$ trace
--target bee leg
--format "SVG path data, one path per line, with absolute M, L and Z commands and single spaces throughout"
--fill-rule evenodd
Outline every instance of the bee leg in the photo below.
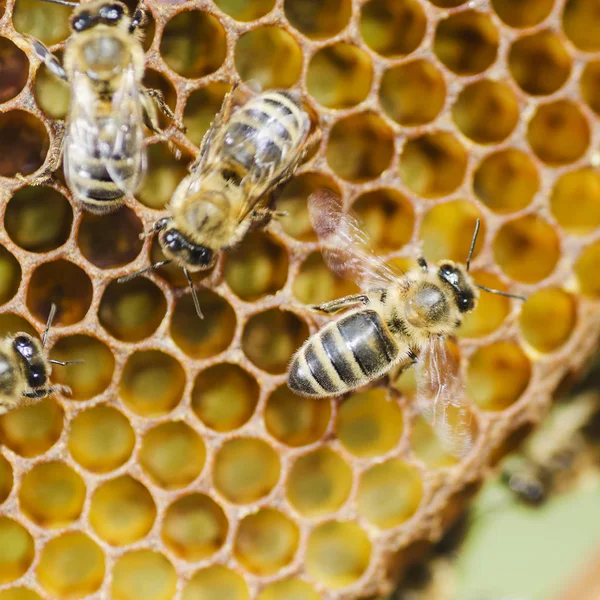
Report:
M 156 103 L 150 100 L 155 100 L 151 92 L 158 92 L 158 90 L 151 90 L 143 89 L 141 95 L 143 111 L 144 123 L 148 129 L 162 141 L 166 143 L 169 149 L 178 160 L 181 156 L 181 152 L 169 138 L 161 128 L 159 124 L 156 109 Z
M 141 0 L 135 10 L 133 14 L 129 28 L 129 33 L 133 33 L 138 28 L 146 23 L 147 12 L 143 4 L 143 0 Z
M 310 134 L 305 143 L 305 146 L 302 152 L 300 162 L 303 162 L 306 156 L 312 149 L 320 144 L 322 137 L 322 130 L 318 128 Z
M 166 103 L 164 96 L 161 90 L 157 89 L 146 88 L 144 92 L 148 97 L 153 99 L 156 105 L 167 118 L 172 121 L 176 128 L 183 133 L 186 133 L 186 128 L 181 122 L 177 120 L 174 113 Z
M 70 395 L 72 391 L 68 386 L 60 385 L 53 385 L 51 386 L 27 391 L 23 393 L 23 396 L 29 399 L 37 400 L 42 399 L 56 392 Z
M 59 61 L 42 42 L 29 35 L 21 34 L 21 37 L 29 44 L 40 59 L 53 74 L 63 80 L 68 81 L 67 73 Z
M 356 294 L 337 299 L 318 305 L 312 305 L 310 309 L 327 314 L 332 314 L 346 308 L 360 304 L 368 304 L 369 300 L 368 296 L 364 294 Z
M 409 348 L 407 352 L 407 357 L 391 370 L 389 374 L 389 380 L 392 385 L 396 382 L 399 377 L 407 370 L 416 364 L 418 360 L 418 356 L 413 350 Z

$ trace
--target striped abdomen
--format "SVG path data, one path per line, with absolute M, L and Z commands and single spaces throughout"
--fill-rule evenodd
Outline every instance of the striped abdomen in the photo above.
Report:
M 360 387 L 384 374 L 392 365 L 400 353 L 400 349 L 377 312 L 370 310 L 363 310 L 350 313 L 331 323 L 307 340 L 293 358 L 288 373 L 288 384 L 291 389 L 299 394 L 324 397 L 340 394 Z

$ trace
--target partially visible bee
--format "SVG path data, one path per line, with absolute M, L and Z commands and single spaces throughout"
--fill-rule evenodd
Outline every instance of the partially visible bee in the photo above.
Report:
M 319 129 L 313 130 L 313 120 L 294 93 L 286 91 L 269 91 L 254 95 L 238 104 L 239 88 L 235 88 L 226 96 L 221 110 L 203 139 L 198 157 L 190 169 L 190 174 L 176 188 L 168 208 L 170 215 L 156 222 L 150 234 L 158 233 L 158 240 L 167 259 L 121 279 L 125 281 L 157 267 L 172 262 L 182 267 L 190 284 L 198 314 L 202 317 L 189 274 L 211 268 L 215 263 L 219 253 L 238 244 L 251 227 L 259 227 L 267 224 L 274 212 L 268 198 L 270 192 L 292 176 L 308 150 L 320 137 Z
M 70 389 L 65 386 L 48 384 L 51 373 L 51 364 L 65 365 L 78 363 L 82 361 L 60 361 L 48 358 L 44 352 L 46 341 L 56 311 L 56 307 L 53 303 L 41 342 L 27 333 L 21 332 L 6 337 L 0 341 L 0 414 L 41 399 L 57 391 L 70 394 Z
M 31 182 L 36 185 L 44 182 L 50 174 L 59 167 L 62 155 L 66 180 L 75 198 L 88 210 L 95 213 L 106 213 L 114 210 L 121 205 L 125 195 L 135 192 L 145 173 L 147 160 L 144 139 L 144 124 L 162 139 L 167 140 L 158 123 L 155 102 L 170 119 L 174 120 L 174 115 L 165 103 L 160 91 L 145 89 L 141 83 L 145 68 L 145 60 L 139 27 L 145 20 L 144 10 L 138 6 L 132 18 L 123 2 L 112 0 L 97 0 L 80 4 L 64 0 L 44 0 L 50 2 L 76 7 L 69 22 L 72 32 L 66 43 L 63 66 L 41 42 L 28 36 L 24 36 L 52 73 L 70 84 L 71 101 L 60 146 L 46 170 Z
M 341 211 L 338 197 L 323 189 L 309 197 L 309 212 L 312 225 L 320 240 L 323 256 L 330 269 L 339 275 L 352 278 L 363 292 L 311 307 L 319 312 L 330 314 L 348 310 L 310 337 L 292 358 L 288 371 L 288 385 L 296 393 L 308 396 L 325 397 L 343 394 L 357 389 L 385 375 L 395 367 L 416 364 L 418 369 L 417 405 L 423 414 L 435 427 L 442 440 L 455 437 L 464 438 L 464 446 L 469 444 L 468 410 L 464 405 L 463 387 L 456 362 L 446 349 L 445 339 L 459 327 L 464 316 L 475 309 L 480 289 L 523 300 L 524 298 L 476 285 L 468 273 L 479 228 L 478 221 L 465 268 L 446 259 L 430 267 L 423 257 L 418 260 L 419 267 L 401 275 L 394 272 L 386 264 L 367 249 L 367 239 L 351 216 Z M 445 409 L 450 406 L 456 407 L 459 422 L 453 428 L 451 437 Z

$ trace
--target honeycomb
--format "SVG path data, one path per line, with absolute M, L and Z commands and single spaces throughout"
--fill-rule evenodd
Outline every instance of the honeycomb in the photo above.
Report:
M 542 416 L 556 387 L 593 353 L 600 328 L 600 13 L 597 0 L 237 0 L 146 1 L 151 16 L 146 27 L 147 85 L 160 88 L 188 133 L 172 133 L 184 153 L 177 160 L 157 138 L 149 138 L 149 174 L 140 192 L 115 214 L 100 217 L 83 212 L 73 201 L 61 174 L 41 187 L 29 187 L 17 175 L 31 176 L 43 166 L 68 106 L 68 89 L 31 55 L 18 33 L 35 35 L 60 56 L 68 31 L 69 8 L 32 0 L 1 0 L 0 17 L 0 332 L 41 332 L 52 302 L 58 305 L 57 321 L 48 338 L 51 356 L 85 363 L 54 370 L 53 381 L 72 387 L 72 397 L 55 396 L 0 417 L 0 600 L 91 598 L 162 600 L 347 600 L 385 593 L 410 559 L 442 534 L 494 463 Z M 336 191 L 360 216 L 377 252 L 400 265 L 410 264 L 421 247 L 428 259 L 465 260 L 476 218 L 483 222 L 472 271 L 477 283 L 528 295 L 526 304 L 483 293 L 478 309 L 466 319 L 455 343 L 472 408 L 474 450 L 460 460 L 447 453 L 413 407 L 414 373 L 408 371 L 389 389 L 380 384 L 340 402 L 297 397 L 285 387 L 285 367 L 296 347 L 322 324 L 305 306 L 355 291 L 353 284 L 337 279 L 326 269 L 307 216 L 307 194 L 324 186 Z M 297 87 L 319 116 L 324 135 L 320 146 L 281 192 L 277 204 L 289 214 L 262 232 L 253 233 L 196 284 L 205 319 L 198 321 L 183 274 L 170 267 L 120 285 L 115 280 L 161 257 L 155 241 L 138 238 L 159 216 L 232 83 L 239 79 L 273 87 Z

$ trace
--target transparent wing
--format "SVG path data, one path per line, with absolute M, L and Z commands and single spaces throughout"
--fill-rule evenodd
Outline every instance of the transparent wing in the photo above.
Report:
M 392 269 L 381 259 L 370 250 L 368 237 L 361 229 L 355 218 L 342 210 L 340 198 L 329 190 L 321 189 L 311 195 L 308 200 L 309 215 L 312 226 L 320 241 L 322 255 L 329 268 L 335 273 L 343 278 L 355 281 L 360 288 L 364 290 L 385 286 L 396 283 L 401 275 Z
M 445 450 L 457 456 L 465 455 L 473 444 L 472 416 L 467 403 L 463 382 L 459 372 L 459 362 L 448 348 L 444 338 L 436 337 L 421 351 L 416 367 L 417 371 L 417 383 L 416 402 L 418 410 L 431 425 Z

